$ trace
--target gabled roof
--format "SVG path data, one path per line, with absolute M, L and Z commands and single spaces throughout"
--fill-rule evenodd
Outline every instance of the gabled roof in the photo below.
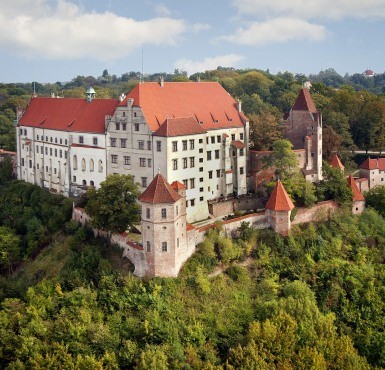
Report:
M 186 186 L 182 183 L 178 181 L 174 181 L 171 185 L 172 188 L 176 191 L 184 189 L 186 189 Z
M 347 179 L 348 184 L 351 189 L 352 189 L 353 197 L 353 201 L 365 201 L 365 199 L 358 187 L 352 175 L 350 175 Z
M 376 169 L 381 170 L 385 170 L 385 158 L 380 158 L 374 159 L 368 158 L 360 165 L 360 169 L 372 170 Z
M 206 132 L 198 123 L 193 117 L 188 117 L 186 118 L 167 118 L 165 122 L 155 131 L 154 135 L 159 136 L 168 137 L 181 136 L 188 135 L 201 134 Z
M 308 111 L 312 113 L 316 113 L 317 111 L 308 89 L 306 88 L 302 88 L 292 108 L 292 110 Z
M 146 189 L 139 197 L 139 201 L 146 203 L 174 203 L 182 197 L 170 186 L 166 180 L 161 174 L 157 174 L 150 184 Z
M 236 102 L 218 82 L 164 82 L 162 87 L 159 83 L 153 82 L 149 82 L 137 85 L 119 105 L 123 106 L 127 105 L 127 99 L 134 99 L 134 105 L 142 108 L 143 113 L 151 131 L 157 131 L 159 127 L 167 118 L 196 117 L 198 122 L 204 130 L 237 127 L 242 127 L 247 118 L 238 111 Z
M 339 158 L 337 154 L 334 154 L 331 161 L 330 160 L 330 164 L 332 167 L 341 169 L 343 172 L 344 168 L 344 167 Z
M 272 192 L 268 201 L 266 204 L 265 208 L 268 209 L 276 211 L 290 211 L 295 207 L 289 196 L 286 191 L 281 181 L 279 180 L 278 180 L 276 185 Z
M 32 98 L 25 112 L 19 122 L 20 126 L 36 127 L 40 128 L 67 131 L 84 132 L 101 133 L 105 133 L 105 115 L 113 115 L 115 110 L 119 103 L 118 99 L 94 99 L 88 103 L 86 99 L 74 98 L 44 98 L 36 97 Z

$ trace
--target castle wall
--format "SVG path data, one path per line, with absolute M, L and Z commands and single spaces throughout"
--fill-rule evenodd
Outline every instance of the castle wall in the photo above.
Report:
M 328 200 L 330 201 L 321 202 L 310 208 L 298 208 L 294 219 L 292 222 L 293 225 L 296 224 L 314 222 L 327 220 L 331 212 L 334 212 L 340 206 L 333 200 Z

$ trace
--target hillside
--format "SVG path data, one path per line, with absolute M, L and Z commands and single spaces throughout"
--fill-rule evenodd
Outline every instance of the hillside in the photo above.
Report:
M 15 266 L 11 275 L 4 269 L 1 284 L 0 334 L 2 339 L 0 356 L 3 367 L 14 368 L 75 368 L 197 369 L 280 368 L 290 369 L 305 368 L 361 369 L 385 366 L 384 337 L 385 297 L 384 293 L 385 273 L 384 267 L 385 219 L 369 208 L 363 215 L 354 217 L 342 211 L 326 223 L 293 228 L 291 237 L 283 238 L 269 230 L 254 231 L 244 224 L 232 240 L 220 234 L 220 224 L 199 246 L 199 250 L 184 267 L 179 277 L 171 279 L 137 279 L 129 271 L 129 262 L 121 259 L 119 251 L 102 240 L 95 240 L 89 230 L 80 228 L 72 222 L 64 222 L 60 228 L 46 233 L 50 240 L 33 255 Z M 24 204 L 27 200 L 15 195 L 15 203 Z M 25 189 L 20 193 L 20 183 L 13 183 L 20 194 L 29 192 Z

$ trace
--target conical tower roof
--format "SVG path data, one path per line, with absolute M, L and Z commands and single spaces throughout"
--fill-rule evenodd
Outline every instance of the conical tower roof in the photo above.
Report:
M 365 201 L 365 199 L 358 187 L 352 175 L 352 174 L 347 178 L 348 186 L 352 189 L 353 197 L 353 201 Z
M 308 89 L 306 88 L 302 88 L 292 108 L 292 110 L 308 111 L 312 113 L 316 113 L 317 111 Z
M 290 211 L 295 207 L 289 196 L 286 191 L 281 181 L 279 180 L 278 180 L 276 185 L 272 192 L 268 201 L 266 204 L 265 208 L 268 209 L 276 211 Z
M 334 154 L 330 163 L 332 167 L 341 169 L 343 172 L 344 168 L 344 167 L 339 158 L 337 154 Z

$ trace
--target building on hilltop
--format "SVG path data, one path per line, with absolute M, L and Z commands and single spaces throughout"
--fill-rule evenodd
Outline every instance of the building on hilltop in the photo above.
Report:
M 361 178 L 367 179 L 368 183 L 368 189 L 363 190 L 368 190 L 374 187 L 379 185 L 384 186 L 385 184 L 385 158 L 376 158 L 378 159 L 367 158 L 359 167 L 359 173 Z
M 143 83 L 138 85 L 121 101 L 113 99 L 96 99 L 93 89 L 87 90 L 87 99 L 74 99 L 32 98 L 23 116 L 19 119 L 17 135 L 18 151 L 18 178 L 47 188 L 51 191 L 67 195 L 76 195 L 89 186 L 98 187 L 107 175 L 114 173 L 134 175 L 143 192 L 159 171 L 169 182 L 180 181 L 186 186 L 186 198 L 187 216 L 189 223 L 209 217 L 208 201 L 221 197 L 247 194 L 246 182 L 249 134 L 249 121 L 241 111 L 241 106 L 216 82 L 194 82 L 166 83 L 162 80 L 158 83 Z
M 347 179 L 348 186 L 351 188 L 353 196 L 353 200 L 352 211 L 353 214 L 360 214 L 364 211 L 365 207 L 365 199 L 358 187 L 356 182 L 352 175 L 352 173 Z

